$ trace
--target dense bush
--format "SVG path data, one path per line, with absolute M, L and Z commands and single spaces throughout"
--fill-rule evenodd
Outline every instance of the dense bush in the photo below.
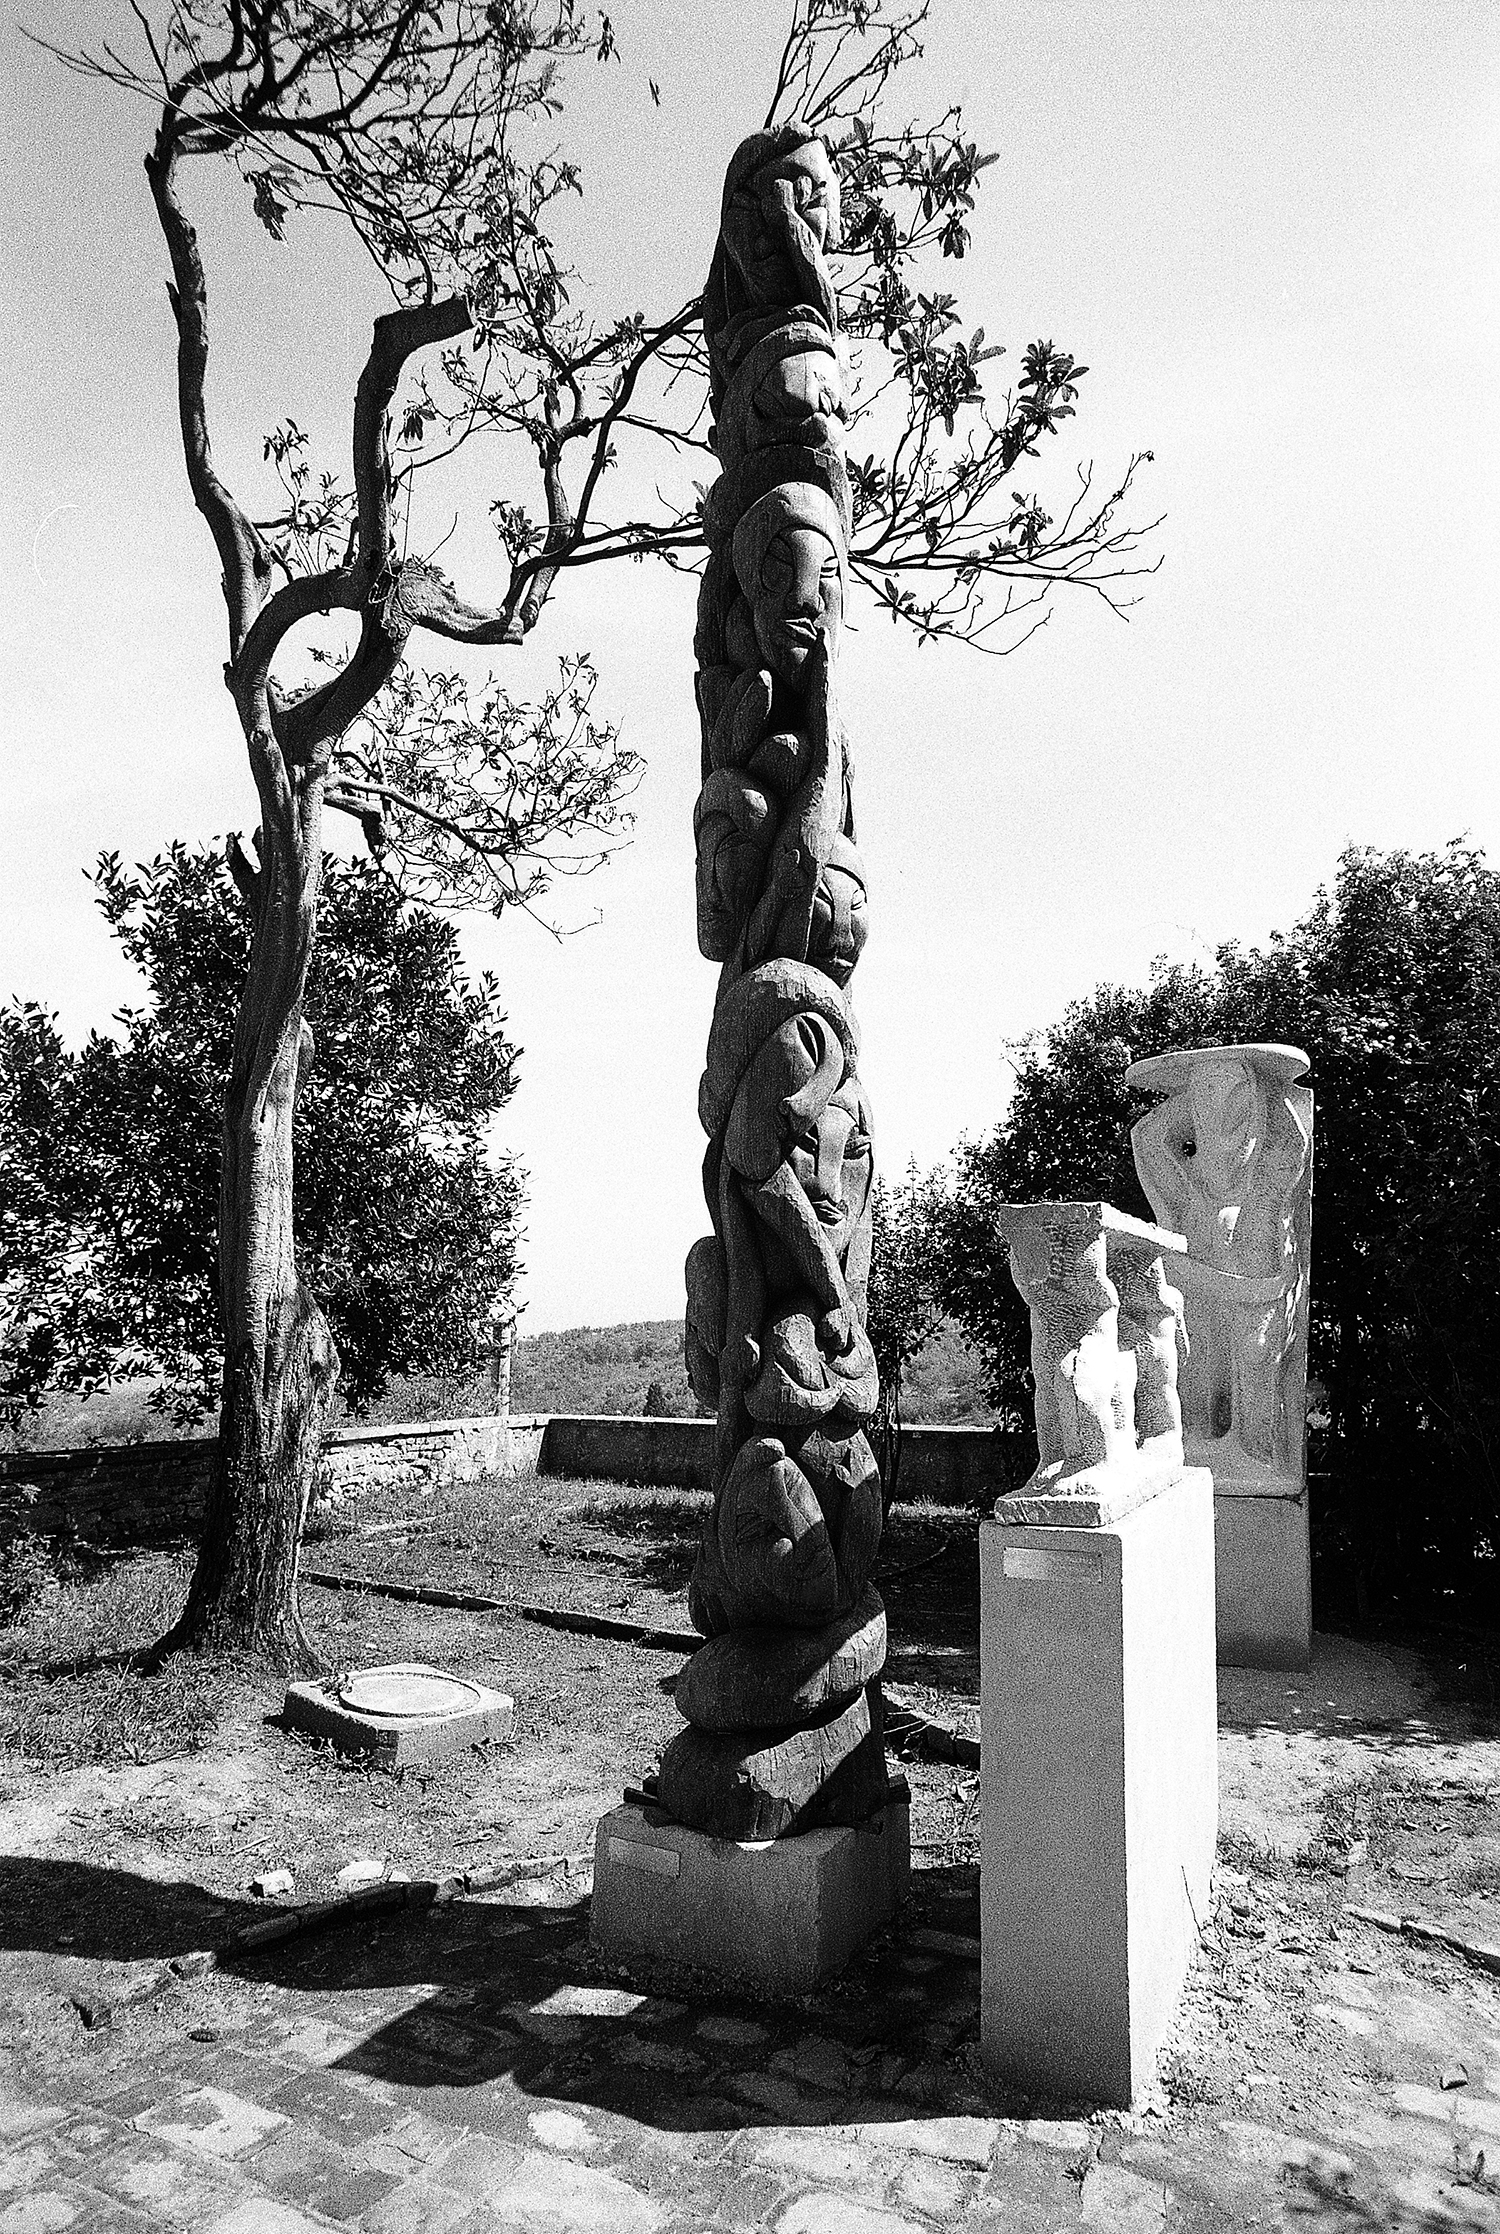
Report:
M 1477 853 L 1457 842 L 1435 855 L 1351 849 L 1305 919 L 1261 950 L 1224 945 L 1211 968 L 1158 965 L 1147 988 L 1102 987 L 1020 1051 L 1011 1105 L 990 1138 L 958 1149 L 954 1190 L 930 1231 L 935 1277 L 947 1307 L 985 1351 L 994 1401 L 1015 1425 L 1030 1419 L 1026 1315 L 1009 1278 L 993 1212 L 1003 1200 L 1100 1197 L 1149 1217 L 1130 1154 L 1129 1127 L 1146 1105 L 1124 1083 L 1130 1060 L 1176 1045 L 1280 1039 L 1308 1050 L 1316 1099 L 1311 1341 L 1313 1520 L 1319 1619 L 1369 1612 L 1458 1610 L 1494 1620 L 1500 1591 L 1500 1287 L 1500 880 Z
M 223 1092 L 250 938 L 249 924 L 220 852 L 178 845 L 132 874 L 106 855 L 93 878 L 102 912 L 145 984 L 147 1001 L 71 1052 L 51 1014 L 31 1002 L 0 1009 L 0 1411 L 22 1413 L 51 1394 L 134 1380 L 183 1419 L 216 1405 L 220 1350 L 216 1249 Z M 316 1052 L 295 1119 L 300 1257 L 340 1346 L 345 1401 L 366 1406 L 396 1373 L 455 1371 L 474 1359 L 477 1326 L 514 1276 L 523 1190 L 518 1166 L 487 1151 L 488 1126 L 516 1088 L 516 1057 L 493 979 L 466 979 L 453 925 L 405 901 L 374 865 L 327 860 L 306 1009 Z

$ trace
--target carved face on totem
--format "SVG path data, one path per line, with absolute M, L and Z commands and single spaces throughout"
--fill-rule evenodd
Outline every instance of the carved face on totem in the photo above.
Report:
M 766 664 L 781 681 L 795 688 L 820 635 L 834 652 L 842 616 L 843 594 L 839 556 L 833 544 L 819 531 L 796 524 L 780 532 L 764 550 L 752 602 L 756 642 Z
M 768 305 L 790 304 L 806 291 L 804 276 L 795 257 L 790 236 L 794 224 L 803 232 L 805 244 L 821 255 L 837 231 L 839 201 L 837 175 L 822 142 L 812 138 L 799 147 L 764 164 L 732 192 L 722 215 L 722 237 L 753 301 Z
M 804 351 L 781 358 L 759 381 L 750 404 L 761 440 L 797 440 L 808 443 L 827 439 L 826 424 L 845 415 L 836 359 L 831 351 Z
M 815 1118 L 806 1123 L 789 1144 L 786 1157 L 813 1210 L 835 1255 L 842 1261 L 854 1228 L 868 1203 L 873 1171 L 873 1155 L 868 1112 L 858 1078 L 849 1076 Z
M 808 944 L 808 957 L 841 988 L 847 984 L 863 950 L 867 934 L 866 890 L 862 863 L 851 841 L 841 835 L 835 842 L 834 852 L 822 871 L 815 895 Z

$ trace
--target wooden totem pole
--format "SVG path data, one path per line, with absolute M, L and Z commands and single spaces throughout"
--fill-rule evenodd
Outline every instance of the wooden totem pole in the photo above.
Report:
M 698 1106 L 709 1141 L 703 1175 L 712 1230 L 687 1261 L 687 1359 L 694 1391 L 717 1411 L 715 1498 L 690 1589 L 691 1619 L 707 1639 L 680 1676 L 675 1701 L 688 1723 L 662 1757 L 658 1801 L 682 1825 L 746 1841 L 866 1821 L 887 1799 L 879 1674 L 887 1648 L 884 1609 L 870 1582 L 883 1519 L 879 1475 L 864 1428 L 877 1407 L 877 1371 L 865 1328 L 873 1151 L 848 988 L 865 939 L 865 882 L 854 840 L 850 761 L 836 690 L 850 523 L 836 301 L 824 259 L 839 225 L 838 179 L 822 141 L 794 125 L 750 136 L 730 162 L 704 309 L 720 475 L 704 503 L 708 545 L 695 640 L 703 783 L 695 814 L 699 948 L 722 967 Z

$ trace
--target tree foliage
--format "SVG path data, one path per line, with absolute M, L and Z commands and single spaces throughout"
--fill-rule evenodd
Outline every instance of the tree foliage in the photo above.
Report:
M 70 1053 L 53 1016 L 31 1002 L 0 1010 L 0 1400 L 15 1409 L 55 1389 L 87 1391 L 121 1379 L 150 1377 L 161 1405 L 189 1419 L 216 1404 L 223 1343 L 216 1274 L 220 1095 L 251 931 L 221 854 L 180 844 L 132 873 L 107 853 L 92 876 L 100 909 L 145 982 L 147 999 Z M 370 863 L 325 864 L 319 943 L 307 995 L 316 1051 L 295 1118 L 302 1248 L 339 1342 L 347 1400 L 358 1409 L 381 1394 L 390 1375 L 458 1371 L 472 1364 L 476 1327 L 515 1273 L 523 1185 L 514 1161 L 487 1154 L 489 1123 L 515 1091 L 517 1063 L 493 978 L 466 979 L 452 925 L 402 899 Z
M 945 1314 L 937 1283 L 940 1266 L 937 1239 L 942 1230 L 948 1202 L 938 1175 L 922 1176 L 912 1162 L 902 1182 L 893 1185 L 877 1177 L 871 1197 L 872 1228 L 866 1328 L 879 1370 L 880 1399 L 876 1422 L 883 1490 L 888 1505 L 897 1495 L 901 1450 L 903 1384 L 906 1369 L 943 1325 Z
M 1145 1217 L 1152 1214 L 1134 1174 L 1128 1129 L 1148 1104 L 1124 1084 L 1128 1062 L 1171 1046 L 1280 1039 L 1309 1052 L 1316 1103 L 1311 1335 L 1313 1522 L 1323 1618 L 1349 1604 L 1493 1602 L 1500 1548 L 1500 1292 L 1493 1272 L 1500 1250 L 1500 877 L 1465 843 L 1432 854 L 1346 850 L 1332 891 L 1320 891 L 1307 917 L 1261 949 L 1224 944 L 1211 967 L 1158 964 L 1146 989 L 1104 986 L 1016 1051 L 1016 1083 L 1006 1114 L 989 1139 L 960 1146 L 952 1195 L 941 1216 L 940 1287 L 949 1308 L 988 1355 L 994 1399 L 1017 1426 L 1030 1418 L 1026 1314 L 1009 1278 L 993 1212 L 1004 1200 L 1101 1197 Z
M 448 0 L 441 7 L 395 0 L 174 0 L 170 9 L 139 9 L 142 40 L 61 56 L 70 66 L 164 102 L 156 191 L 169 238 L 177 227 L 175 169 L 201 157 L 236 166 L 272 245 L 302 218 L 332 214 L 353 233 L 397 307 L 378 330 L 366 378 L 390 406 L 403 365 L 414 359 L 388 445 L 368 407 L 357 425 L 353 477 L 315 468 L 295 420 L 266 438 L 276 498 L 241 538 L 256 575 L 285 577 L 261 634 L 279 644 L 289 622 L 333 603 L 380 546 L 383 634 L 400 648 L 413 628 L 492 648 L 522 642 L 556 588 L 573 572 L 622 555 L 701 564 L 701 490 L 714 468 L 699 297 L 648 306 L 619 300 L 562 245 L 586 170 L 565 129 L 572 72 L 621 57 L 611 20 L 573 0 Z M 923 51 L 931 0 L 792 0 L 765 123 L 796 119 L 825 136 L 840 174 L 844 219 L 832 262 L 849 362 L 850 449 L 856 520 L 851 570 L 918 637 L 955 636 L 1009 650 L 1043 621 L 1053 589 L 1082 584 L 1118 606 L 1149 563 L 1125 503 L 1147 451 L 1132 456 L 1102 493 L 1083 462 L 1056 518 L 1013 475 L 1074 417 L 1085 366 L 1048 339 L 1026 344 L 1011 383 L 996 380 L 1006 351 L 965 308 L 955 287 L 985 175 L 999 158 L 971 138 L 957 103 L 916 115 L 895 108 Z M 481 605 L 462 597 L 411 537 L 413 492 L 460 448 L 487 465 L 501 582 Z M 358 717 L 354 686 L 378 650 L 373 641 L 315 695 Z M 705 180 L 704 219 L 718 184 Z

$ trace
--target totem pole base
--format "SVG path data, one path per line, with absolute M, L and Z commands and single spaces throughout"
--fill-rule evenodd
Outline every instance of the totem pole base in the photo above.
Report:
M 786 1998 L 799 1997 L 842 1968 L 865 1942 L 892 1921 L 906 1892 L 909 1872 L 909 1798 L 904 1779 L 896 1778 L 884 1808 L 859 1826 L 823 1829 L 764 1843 L 740 1843 L 717 1839 L 678 1824 L 658 1809 L 627 1803 L 599 1820 L 596 1835 L 590 1939 L 599 1953 L 643 1974 L 689 1967 L 705 1971 L 726 1984 Z
M 991 2073 L 1032 2093 L 1127 2107 L 1146 2087 L 1206 1917 L 1217 1826 L 1213 1493 L 1209 1471 L 1192 1467 L 1112 1526 L 1009 1525 L 997 1517 L 981 1527 L 981 1714 L 982 1718 L 981 2055 Z
M 1262 1479 L 1239 1482 L 1215 1469 L 1217 1654 L 1220 1665 L 1305 1672 L 1311 1663 L 1312 1616 L 1307 1487 Z

